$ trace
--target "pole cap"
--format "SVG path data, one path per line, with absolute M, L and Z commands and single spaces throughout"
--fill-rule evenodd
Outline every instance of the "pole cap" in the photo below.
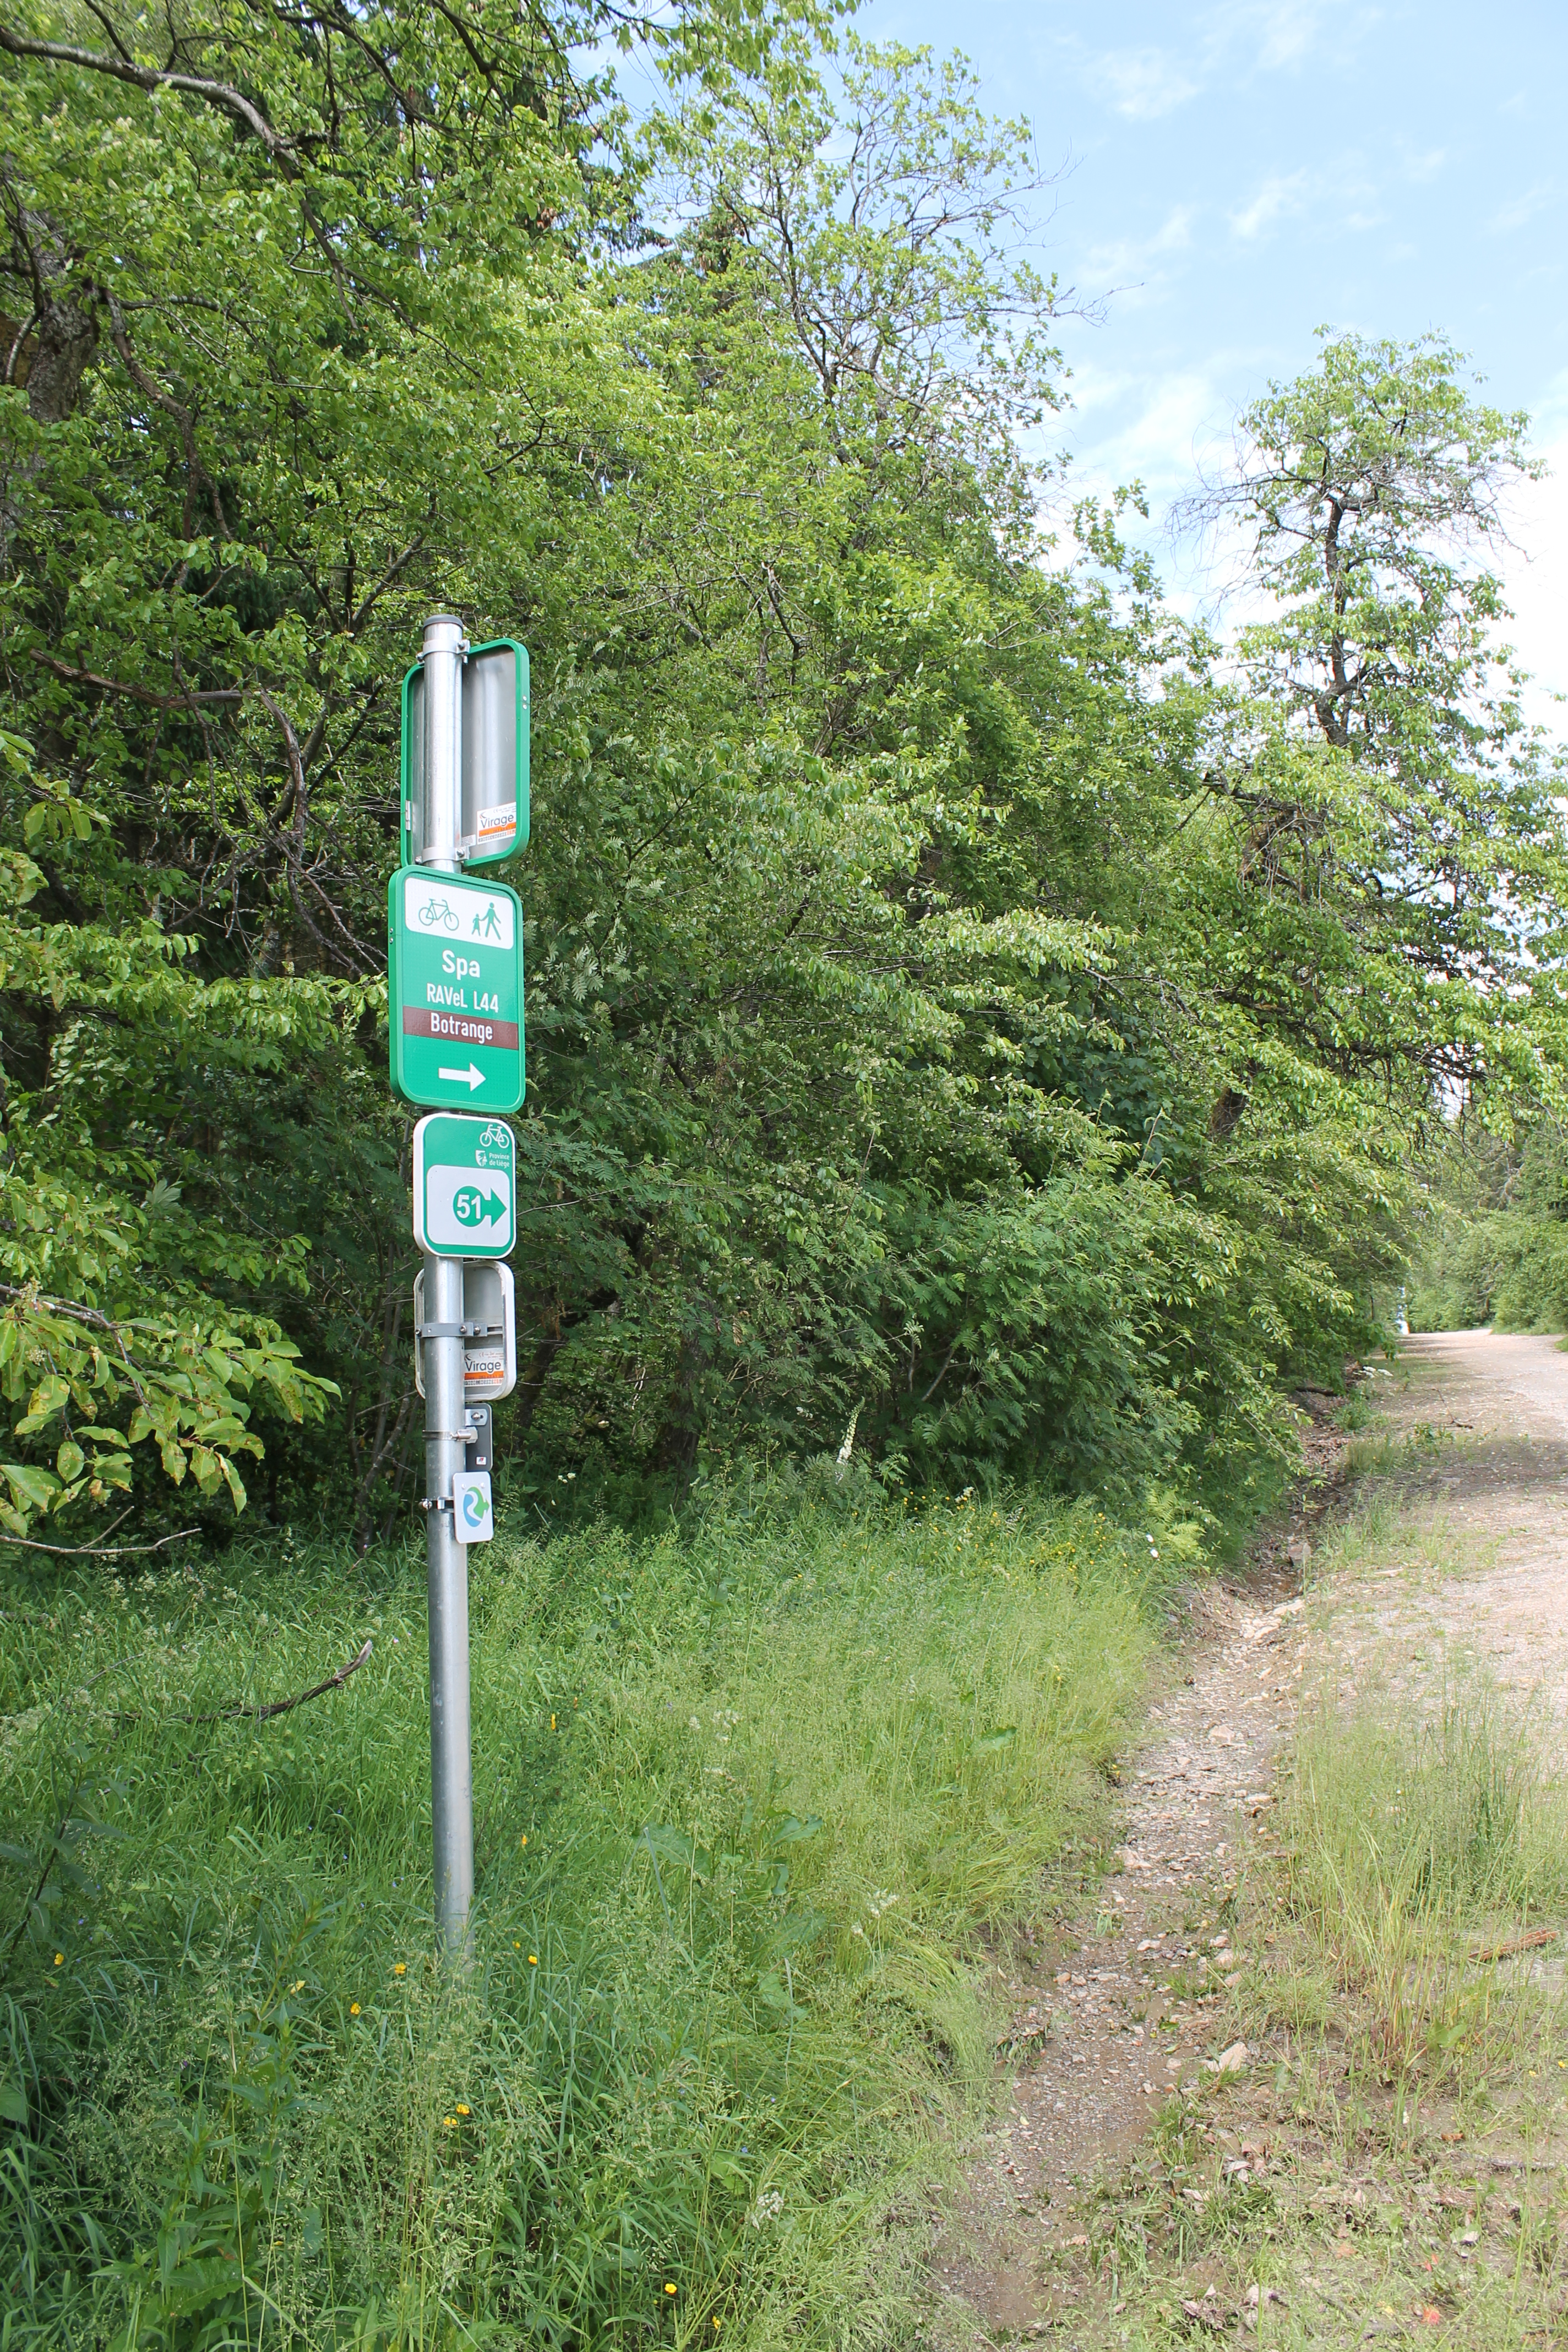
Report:
M 421 657 L 432 651 L 459 652 L 467 644 L 465 626 L 459 615 L 447 612 L 430 614 L 424 625 Z

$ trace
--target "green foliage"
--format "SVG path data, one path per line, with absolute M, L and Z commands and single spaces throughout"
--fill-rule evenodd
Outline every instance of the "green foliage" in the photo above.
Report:
M 1563 841 L 1555 754 L 1521 721 L 1515 673 L 1496 632 L 1507 616 L 1496 575 L 1468 560 L 1502 531 L 1501 502 L 1510 485 L 1542 470 L 1522 446 L 1529 419 L 1475 403 L 1461 379 L 1459 357 L 1436 335 L 1406 345 L 1326 334 L 1320 368 L 1290 386 L 1273 386 L 1241 419 L 1247 448 L 1236 480 L 1209 504 L 1250 541 L 1257 579 L 1278 610 L 1242 634 L 1241 648 L 1268 730 L 1247 745 L 1241 796 L 1253 823 L 1245 862 L 1274 872 L 1279 919 L 1312 944 L 1289 1013 L 1332 1066 L 1373 1062 L 1423 1097 L 1433 1080 L 1532 1093 L 1548 1083 L 1544 1048 L 1555 1034 L 1555 955 L 1563 895 Z
M 473 1574 L 478 1927 L 470 1975 L 431 1966 L 423 1564 L 281 1542 L 119 1582 L 79 1568 L 65 1585 L 16 1573 L 6 1591 L 0 1707 L 12 1853 L 0 1861 L 7 1917 L 50 1875 L 59 1894 L 20 1926 L 5 1958 L 12 2021 L 0 2247 L 15 2341 L 195 2345 L 314 2333 L 409 2342 L 488 2326 L 556 2342 L 630 2328 L 838 2343 L 875 2341 L 907 2298 L 897 2206 L 986 2090 L 995 2034 L 978 1929 L 1030 1914 L 1047 1874 L 1099 1833 L 1103 1777 L 1142 1689 L 1162 1568 L 1086 1507 L 941 1505 L 911 1516 L 831 1462 L 802 1474 L 793 1505 L 773 1489 L 716 1488 L 694 1525 L 639 1542 L 600 1525 L 531 1540 L 514 1504 Z M 310 1685 L 371 1632 L 372 1659 L 327 1699 L 267 1722 L 213 1716 Z
M 1568 1329 L 1568 1232 L 1560 1221 L 1500 1211 L 1473 1223 L 1447 1224 L 1441 1244 L 1433 1249 L 1410 1293 L 1410 1327 L 1415 1330 L 1464 1329 L 1492 1323 L 1499 1329 L 1559 1333 Z
M 1502 1329 L 1560 1333 L 1568 1328 L 1568 1154 L 1560 1125 L 1550 1116 L 1509 1135 L 1490 1133 L 1471 1122 L 1441 1133 L 1430 1159 L 1428 1214 L 1412 1269 L 1407 1307 L 1413 1330 L 1469 1328 L 1490 1323 Z
M 289 1235 L 277 1253 L 189 1214 L 142 1138 L 107 1135 L 87 1109 L 92 1097 L 121 1090 L 132 1072 L 167 1089 L 183 1039 L 194 1060 L 256 1067 L 299 1025 L 294 1008 L 254 989 L 194 984 L 178 968 L 192 942 L 165 940 L 152 924 L 127 931 L 98 923 L 35 925 L 27 912 L 45 878 L 28 856 L 13 852 L 0 866 L 0 983 L 58 1021 L 51 1052 L 62 1083 L 53 1105 L 8 1102 L 5 1161 L 0 1165 L 0 1394 L 12 1408 L 12 1433 L 34 1457 L 1 1464 L 0 1524 L 24 1535 L 33 1517 L 132 1489 L 132 1449 L 148 1440 L 176 1486 L 190 1474 L 205 1500 L 226 1490 L 237 1509 L 247 1498 L 236 1457 L 264 1450 L 251 1425 L 255 1391 L 279 1420 L 319 1419 L 334 1383 L 302 1368 L 298 1347 L 269 1319 L 242 1307 L 213 1315 L 212 1288 L 253 1294 L 267 1276 L 300 1283 L 303 1239 Z
M 536 824 L 525 865 L 531 1088 L 521 1128 L 521 1390 L 500 1431 L 536 1476 L 662 1492 L 742 1453 L 806 1458 L 856 1438 L 886 1483 L 1021 1477 L 1124 1502 L 1170 1479 L 1212 1512 L 1245 1509 L 1278 1471 L 1280 1382 L 1328 1379 L 1375 1335 L 1374 1290 L 1399 1265 L 1412 1140 L 1443 1087 L 1550 1090 L 1563 840 L 1551 761 L 1486 678 L 1498 592 L 1465 551 L 1520 457 L 1520 426 L 1473 404 L 1447 350 L 1330 342 L 1316 372 L 1259 403 L 1230 501 L 1275 604 L 1231 684 L 1118 541 L 1116 508 L 1068 514 L 1022 446 L 1062 398 L 1056 291 L 1011 255 L 1032 179 L 1024 127 L 988 121 L 963 68 L 728 0 L 637 22 L 599 6 L 313 8 L 289 26 L 211 0 L 174 34 L 132 5 L 83 17 L 37 3 L 4 39 L 0 595 L 3 1070 L 0 1237 L 18 1294 L 149 1335 L 137 1368 L 177 1466 L 238 1503 L 239 1455 L 261 1444 L 268 1511 L 349 1513 L 362 1546 L 392 1528 L 415 1468 L 405 1119 L 385 1097 L 381 906 L 397 841 L 397 683 L 434 604 L 531 649 Z M 33 1418 L 37 1346 L 15 1413 L 13 1491 L 88 1517 L 126 1475 L 143 1510 L 167 1507 L 105 1394 L 120 1451 Z M 634 124 L 604 71 L 611 39 L 649 42 L 668 98 Z

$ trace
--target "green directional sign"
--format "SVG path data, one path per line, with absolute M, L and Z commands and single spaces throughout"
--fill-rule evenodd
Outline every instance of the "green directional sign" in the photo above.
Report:
M 389 1054 L 393 1087 L 405 1099 L 416 1105 L 507 1113 L 519 1108 L 524 1094 L 521 908 L 515 893 L 504 886 L 458 875 L 404 866 L 394 873 L 389 888 Z
M 438 1115 L 420 1118 L 415 1129 L 413 1201 L 414 1235 L 421 1249 L 440 1256 L 500 1258 L 515 1244 L 515 1140 L 503 1120 Z

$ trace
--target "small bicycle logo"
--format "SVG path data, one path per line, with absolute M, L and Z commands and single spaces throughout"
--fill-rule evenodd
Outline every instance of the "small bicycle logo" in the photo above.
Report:
M 459 916 L 443 897 L 429 897 L 418 910 L 418 920 L 422 927 L 432 929 L 438 922 L 450 933 L 456 933 L 459 928 Z
M 478 1139 L 479 1148 L 499 1147 L 508 1145 L 511 1140 L 510 1131 L 503 1125 L 489 1121 L 481 1130 Z

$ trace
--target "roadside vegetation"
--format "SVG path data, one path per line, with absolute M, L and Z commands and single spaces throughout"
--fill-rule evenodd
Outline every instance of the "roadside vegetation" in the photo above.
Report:
M 1138 494 L 1085 501 L 1057 460 L 1076 299 L 1022 258 L 1043 188 L 1029 126 L 991 119 L 963 63 L 861 39 L 810 1 L 710 0 L 643 16 L 604 0 L 391 0 L 274 16 L 209 0 L 175 37 L 135 7 L 34 0 L 0 29 L 0 1526 L 77 1544 L 129 1506 L 142 1528 L 228 1534 L 246 1512 L 394 1541 L 416 1493 L 406 1113 L 386 1085 L 384 886 L 399 854 L 399 685 L 433 608 L 531 655 L 532 838 L 508 867 L 526 915 L 528 1101 L 518 1121 L 520 1381 L 496 1436 L 547 1507 L 560 1476 L 598 1484 L 627 1512 L 742 1457 L 809 1460 L 856 1422 L 858 1454 L 893 1491 L 1013 1480 L 1142 1517 L 1152 1486 L 1227 1519 L 1267 1497 L 1289 1451 L 1280 1393 L 1367 1353 L 1400 1275 L 1423 1138 L 1458 1097 L 1505 1125 L 1533 1117 L 1557 1084 L 1556 932 L 1568 879 L 1557 755 L 1522 719 L 1491 551 L 1510 489 L 1534 470 L 1524 416 L 1496 410 L 1442 338 L 1329 337 L 1298 381 L 1262 386 L 1237 421 L 1237 461 L 1185 518 L 1215 536 L 1251 617 L 1226 647 L 1170 609 L 1123 529 Z M 623 38 L 639 54 L 635 116 L 614 80 Z
M 284 1541 L 132 1573 L 13 1570 L 5 1587 L 5 2123 L 0 2250 L 7 2345 L 285 2343 L 598 2341 L 878 2343 L 900 2332 L 914 2303 L 922 2191 L 989 2098 L 994 2037 L 981 1939 L 1036 1908 L 1052 1874 L 1085 1869 L 1106 1824 L 1106 1769 L 1138 1716 L 1165 1591 L 1150 1534 L 1123 1537 L 1090 1508 L 959 1500 L 902 1512 L 828 1462 L 812 1493 L 714 1492 L 697 1523 L 637 1539 L 592 1523 L 540 1541 L 512 1523 L 473 1565 L 478 1918 L 472 1971 L 452 1979 L 431 1966 L 423 1562 L 405 1550 L 351 1567 L 342 1548 Z M 235 1712 L 305 1690 L 353 1659 L 369 1637 L 372 1654 L 338 1689 L 268 1722 Z

